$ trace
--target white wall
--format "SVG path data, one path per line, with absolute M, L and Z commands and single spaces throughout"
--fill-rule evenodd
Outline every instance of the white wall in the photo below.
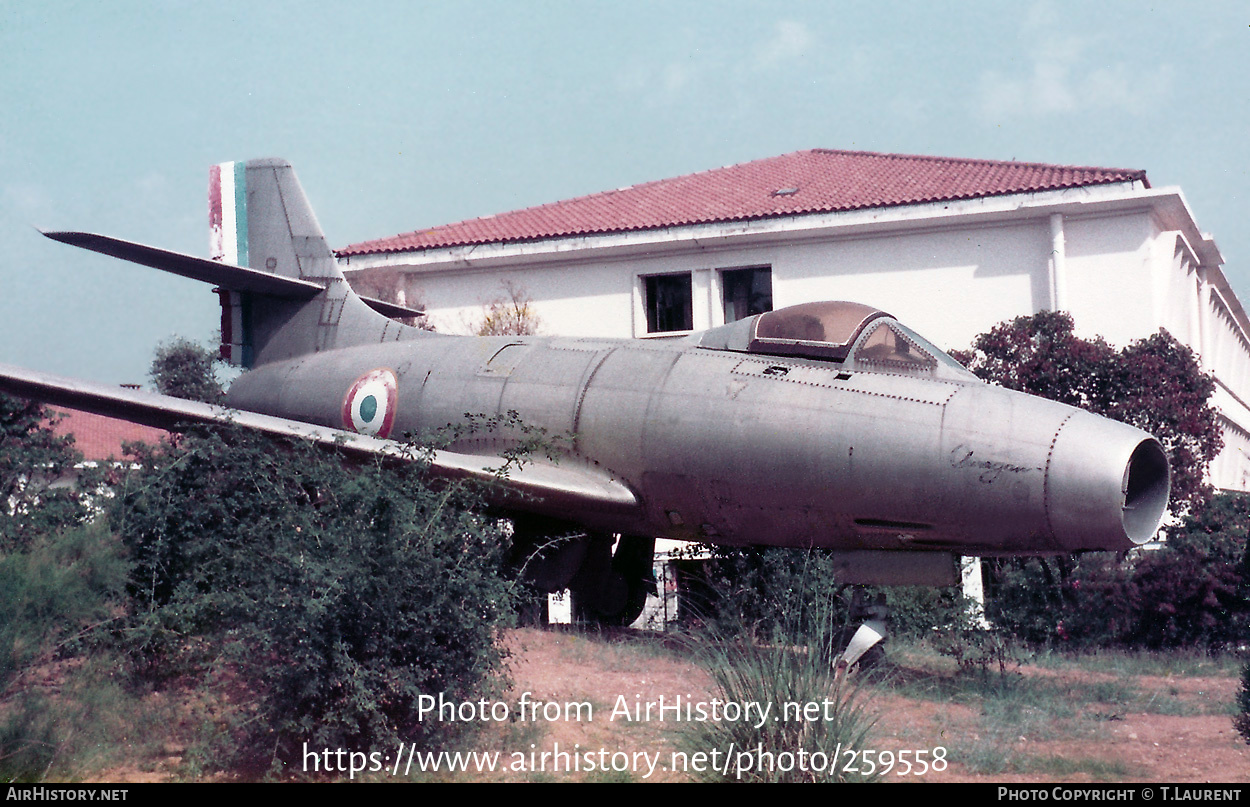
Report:
M 1217 488 L 1227 490 L 1250 491 L 1250 432 L 1245 431 L 1234 423 L 1225 419 L 1223 423 L 1224 448 L 1208 468 L 1209 481 Z
M 1039 310 L 1048 300 L 1047 257 L 1049 250 L 1045 220 L 1026 224 L 935 229 L 913 233 L 886 233 L 826 242 L 811 248 L 792 250 L 774 265 L 774 302 L 777 307 L 814 300 L 843 299 L 866 303 L 886 310 L 943 348 L 967 348 L 975 336 L 1000 321 Z
M 486 307 L 495 301 L 509 299 L 508 284 L 534 301 L 541 333 L 578 336 L 628 336 L 632 283 L 628 274 L 609 264 L 591 264 L 576 266 L 566 265 L 442 273 L 435 275 L 409 274 L 404 283 L 407 300 L 423 304 L 431 322 L 438 331 L 446 333 L 472 333 L 483 319 Z
M 510 282 L 534 300 L 544 333 L 583 336 L 633 337 L 646 335 L 638 278 L 650 274 L 695 273 L 695 331 L 720 324 L 719 270 L 758 266 L 772 267 L 774 307 L 825 299 L 851 300 L 878 306 L 901 318 L 944 348 L 966 347 L 974 336 L 996 322 L 1043 308 L 1049 299 L 1047 265 L 1049 238 L 1044 219 L 1029 224 L 889 233 L 837 239 L 799 240 L 765 245 L 646 256 L 609 261 L 564 261 L 478 271 L 409 272 L 404 283 L 408 303 L 423 302 L 439 331 L 463 333 L 482 318 L 484 306 L 506 295 L 503 283 Z
M 1100 218 L 1075 219 L 1067 218 L 1063 221 L 1067 296 L 1066 309 L 1073 315 L 1078 334 L 1086 338 L 1101 335 L 1111 344 L 1121 347 L 1132 341 L 1153 335 L 1161 324 L 1155 310 L 1151 266 L 1156 231 L 1147 212 Z

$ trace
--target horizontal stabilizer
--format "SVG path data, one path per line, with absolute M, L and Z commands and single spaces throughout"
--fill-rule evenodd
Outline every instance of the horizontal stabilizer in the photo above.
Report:
M 362 301 L 366 303 L 370 308 L 386 317 L 395 318 L 416 318 L 424 315 L 423 311 L 413 309 L 397 304 L 369 297 L 361 296 Z
M 175 252 L 98 234 L 81 232 L 42 232 L 47 237 L 57 241 L 193 279 L 214 284 L 232 291 L 256 293 L 279 297 L 309 299 L 324 290 L 321 284 L 276 275 L 266 272 Z
M 309 299 L 324 289 L 321 284 L 290 278 L 253 269 L 183 254 L 103 235 L 83 232 L 42 232 L 47 237 L 57 241 L 193 279 L 214 284 L 230 291 L 257 293 L 275 297 Z M 423 312 L 400 305 L 368 297 L 361 298 L 370 308 L 385 316 L 395 318 L 413 318 L 422 316 Z
M 336 429 L 95 382 L 67 378 L 0 363 L 0 392 L 174 431 L 189 424 L 230 424 L 272 435 L 305 439 L 359 456 L 387 457 L 410 461 L 416 459 L 411 446 L 392 440 L 379 439 Z M 494 455 L 475 455 L 446 451 L 435 451 L 429 454 L 430 472 L 440 476 L 501 482 L 510 492 L 533 497 L 553 510 L 570 501 L 592 502 L 604 511 L 625 511 L 637 508 L 637 498 L 626 485 L 597 469 L 559 466 L 545 462 L 529 462 L 500 471 L 506 461 Z

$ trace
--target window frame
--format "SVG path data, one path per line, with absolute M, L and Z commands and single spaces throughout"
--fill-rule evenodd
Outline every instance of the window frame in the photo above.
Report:
M 654 337 L 681 335 L 693 332 L 695 312 L 694 299 L 694 274 L 691 270 L 681 272 L 667 272 L 639 275 L 643 314 L 643 327 L 644 335 Z M 684 279 L 685 285 L 684 317 L 681 323 L 687 327 L 661 329 L 661 313 L 657 308 L 653 308 L 653 299 L 658 307 L 658 285 L 666 279 Z
M 771 312 L 774 308 L 772 266 L 768 264 L 761 264 L 718 269 L 720 314 L 723 320 L 721 324 L 729 324 L 758 314 Z M 730 278 L 734 276 L 740 277 L 746 273 L 753 273 L 747 293 L 746 312 L 740 316 L 735 316 L 731 319 L 729 315 L 731 283 Z M 766 272 L 768 277 L 767 307 L 759 310 L 752 310 L 751 299 L 754 293 L 755 280 L 753 275 Z

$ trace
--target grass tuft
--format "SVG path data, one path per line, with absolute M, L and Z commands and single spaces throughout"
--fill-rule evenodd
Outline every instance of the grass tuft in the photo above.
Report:
M 735 637 L 713 634 L 693 642 L 696 660 L 708 670 L 721 702 L 738 705 L 750 719 L 698 722 L 683 738 L 687 753 L 721 754 L 721 766 L 701 772 L 708 781 L 790 782 L 873 781 L 880 778 L 880 769 L 865 769 L 857 763 L 856 752 L 872 747 L 868 738 L 877 719 L 869 708 L 871 689 L 834 672 L 831 660 L 837 632 L 832 629 L 832 619 L 812 618 L 805 636 L 774 636 L 772 643 L 759 642 L 745 633 Z M 759 704 L 756 711 L 746 712 L 747 704 Z

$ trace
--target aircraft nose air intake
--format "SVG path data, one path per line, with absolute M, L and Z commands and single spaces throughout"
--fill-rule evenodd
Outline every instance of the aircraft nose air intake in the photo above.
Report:
M 1065 548 L 1071 551 L 1129 549 L 1151 539 L 1161 524 L 1168 503 L 1170 472 L 1166 455 L 1158 441 L 1140 429 L 1077 411 L 1058 428 L 1048 460 L 1046 479 L 1047 515 L 1054 533 Z

